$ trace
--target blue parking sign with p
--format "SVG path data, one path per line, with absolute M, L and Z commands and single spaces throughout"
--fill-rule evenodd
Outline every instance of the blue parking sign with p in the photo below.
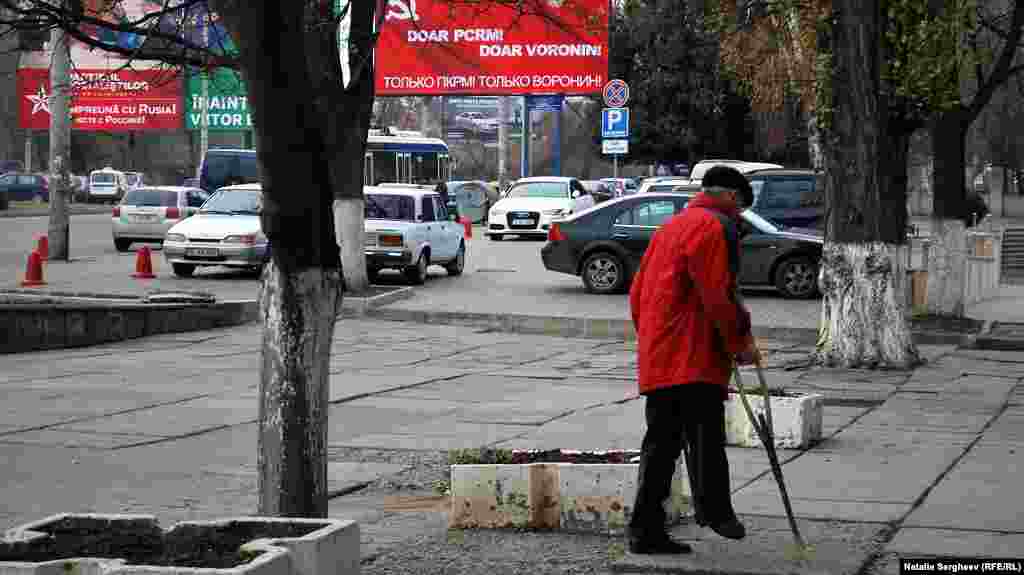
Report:
M 602 138 L 629 138 L 629 108 L 604 108 L 602 111 Z

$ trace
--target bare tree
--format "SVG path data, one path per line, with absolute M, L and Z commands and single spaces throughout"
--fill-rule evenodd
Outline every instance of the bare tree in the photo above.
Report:
M 211 0 L 211 8 L 219 15 L 238 49 L 236 55 L 205 47 L 183 28 L 196 11 L 204 8 L 198 0 L 168 0 L 135 20 L 109 17 L 122 0 L 102 3 L 102 12 L 79 0 L 73 0 L 63 7 L 44 0 L 0 0 L 0 7 L 7 8 L 0 28 L 41 30 L 60 28 L 77 41 L 139 61 L 157 61 L 173 66 L 219 66 L 239 69 L 245 81 L 254 124 L 263 191 L 262 230 L 269 240 L 271 255 L 261 279 L 259 298 L 264 319 L 260 377 L 259 442 L 259 513 L 292 516 L 326 516 L 326 459 L 329 358 L 343 286 L 333 207 L 338 204 L 341 224 L 361 233 L 362 213 L 363 158 L 373 100 L 373 47 L 381 15 L 374 0 L 352 0 L 337 10 L 334 0 L 259 3 L 240 0 Z M 129 48 L 102 40 L 88 30 L 135 34 L 146 41 Z M 348 16 L 348 77 L 343 77 L 339 48 L 339 22 Z M 354 242 L 362 262 L 362 238 Z

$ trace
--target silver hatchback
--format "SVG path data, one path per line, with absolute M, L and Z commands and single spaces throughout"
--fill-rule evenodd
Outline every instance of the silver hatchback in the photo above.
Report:
M 127 251 L 133 242 L 163 242 L 167 231 L 174 225 L 196 212 L 209 196 L 205 191 L 197 188 L 168 186 L 164 187 L 142 187 L 128 191 L 120 203 L 112 209 L 112 233 L 115 246 L 118 251 Z

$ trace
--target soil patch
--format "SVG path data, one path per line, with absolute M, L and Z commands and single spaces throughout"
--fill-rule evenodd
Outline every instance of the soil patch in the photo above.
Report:
M 621 464 L 630 463 L 633 458 L 641 456 L 639 450 L 587 451 L 553 449 L 549 450 L 512 450 L 512 464 L 549 463 L 603 464 Z
M 180 525 L 167 532 L 162 531 L 154 521 L 142 519 L 125 519 L 111 520 L 99 518 L 68 517 L 34 529 L 49 536 L 28 542 L 0 543 L 0 561 L 17 561 L 38 562 L 85 557 L 98 558 L 123 558 L 129 564 L 140 565 L 215 568 L 232 568 L 247 563 L 261 553 L 243 553 L 239 550 L 242 545 L 255 539 L 301 537 L 328 524 L 271 523 L 239 521 L 216 525 Z
M 921 315 L 912 317 L 910 320 L 911 329 L 917 331 L 929 331 L 963 333 L 965 334 L 976 333 L 982 328 L 984 321 L 966 317 L 960 317 L 933 315 Z

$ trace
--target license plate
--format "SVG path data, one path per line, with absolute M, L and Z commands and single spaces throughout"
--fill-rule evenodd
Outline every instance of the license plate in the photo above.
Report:
M 531 226 L 535 225 L 535 220 L 531 219 L 512 219 L 512 225 L 526 225 Z
M 158 219 L 157 215 L 143 214 L 134 216 L 134 221 L 139 222 L 154 222 Z
M 214 257 L 219 256 L 219 250 L 215 248 L 189 248 L 185 250 L 187 256 L 207 257 Z

